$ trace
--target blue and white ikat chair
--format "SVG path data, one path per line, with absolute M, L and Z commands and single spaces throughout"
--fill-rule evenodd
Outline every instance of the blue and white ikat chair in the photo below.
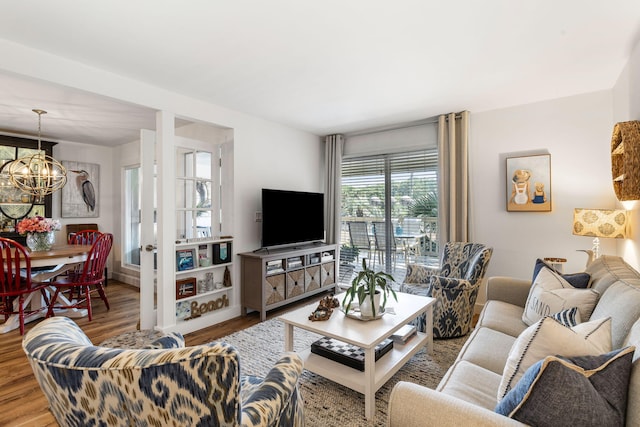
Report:
M 51 411 L 61 427 L 91 425 L 122 426 L 304 426 L 303 401 L 298 388 L 298 380 L 303 368 L 300 358 L 295 353 L 285 353 L 264 379 L 256 377 L 240 375 L 240 363 L 237 351 L 229 344 L 218 342 L 184 348 L 184 340 L 179 333 L 158 339 L 146 349 L 118 349 L 94 346 L 76 323 L 66 317 L 53 317 L 44 320 L 29 331 L 23 341 L 23 347 L 38 382 L 49 402 Z
M 433 328 L 434 338 L 451 338 L 463 336 L 471 331 L 475 304 L 479 288 L 488 266 L 493 250 L 480 243 L 457 242 L 447 242 L 444 248 L 439 269 L 415 264 L 407 264 L 407 273 L 404 281 L 399 288 L 401 292 L 417 295 L 432 297 L 436 299 L 433 311 Z M 425 331 L 425 321 L 424 316 L 418 319 L 417 326 L 420 331 Z

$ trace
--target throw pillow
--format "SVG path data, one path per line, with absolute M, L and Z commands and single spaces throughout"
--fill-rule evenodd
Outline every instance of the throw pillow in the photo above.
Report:
M 540 360 L 550 355 L 559 355 L 570 357 L 581 355 L 596 355 L 606 353 L 612 350 L 611 335 L 611 318 L 594 320 L 589 322 L 581 323 L 571 328 L 565 326 L 550 317 L 545 317 L 521 333 L 513 344 L 508 356 L 503 372 L 497 395 L 497 400 L 501 400 L 519 380 L 527 369 Z
M 547 268 L 542 268 L 539 272 L 530 289 L 522 317 L 523 322 L 530 326 L 544 317 L 572 307 L 578 307 L 581 319 L 588 320 L 598 300 L 599 293 L 591 289 L 577 289 L 572 286 L 558 274 Z
M 568 358 L 549 356 L 539 361 L 529 368 L 519 382 L 498 404 L 494 411 L 529 425 L 552 426 L 624 426 L 627 403 L 627 394 L 635 347 L 631 346 L 602 355 Z
M 550 265 L 541 259 L 537 259 L 535 264 L 533 273 L 532 282 L 535 281 L 536 276 L 543 267 L 545 267 L 559 274 L 569 283 L 576 288 L 587 288 L 589 285 L 591 277 L 589 273 L 584 272 L 567 274 L 563 274 L 558 271 Z
M 555 313 L 550 316 L 552 318 L 565 326 L 570 327 L 576 326 L 577 324 L 581 323 L 580 315 L 577 307 L 572 307 L 572 308 Z

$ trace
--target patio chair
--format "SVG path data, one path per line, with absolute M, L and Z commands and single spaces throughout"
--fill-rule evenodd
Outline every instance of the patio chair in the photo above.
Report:
M 371 241 L 368 232 L 368 227 L 367 222 L 359 221 L 348 221 L 347 224 L 349 233 L 350 243 L 351 246 L 356 248 L 359 250 L 367 250 L 367 258 L 370 262 L 371 258 Z M 356 265 L 360 265 L 360 263 L 356 261 Z M 375 258 L 374 260 L 374 266 L 375 264 Z
M 382 221 L 376 221 L 372 222 L 374 234 L 375 250 L 380 263 L 384 265 L 384 258 L 387 250 L 386 237 L 386 223 Z M 398 251 L 402 252 L 402 248 L 398 248 L 395 237 L 394 232 L 392 227 L 391 243 L 390 254 L 392 258 L 393 265 L 393 269 L 395 269 L 396 263 L 396 255 Z M 374 261 L 375 263 L 375 256 Z

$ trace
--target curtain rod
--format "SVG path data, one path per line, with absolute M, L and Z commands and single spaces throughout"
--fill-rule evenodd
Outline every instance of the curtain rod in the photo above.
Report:
M 366 135 L 374 134 L 378 133 L 421 126 L 429 124 L 436 124 L 440 120 L 436 117 L 429 118 L 417 121 L 404 123 L 400 124 L 392 125 L 384 127 L 367 129 L 359 131 L 344 133 L 343 135 L 345 138 L 350 137 Z M 457 119 L 461 118 L 461 114 L 456 114 L 455 117 Z M 446 115 L 444 119 L 448 120 L 448 115 Z

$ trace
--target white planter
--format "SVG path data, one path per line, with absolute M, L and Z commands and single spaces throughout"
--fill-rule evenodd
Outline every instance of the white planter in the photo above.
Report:
M 381 293 L 377 290 L 374 297 L 374 305 L 371 304 L 371 300 L 370 296 L 366 296 L 360 307 L 361 316 L 366 318 L 367 317 L 374 317 L 373 306 L 377 307 L 375 311 L 375 316 L 379 316 L 381 312 L 380 303 Z

